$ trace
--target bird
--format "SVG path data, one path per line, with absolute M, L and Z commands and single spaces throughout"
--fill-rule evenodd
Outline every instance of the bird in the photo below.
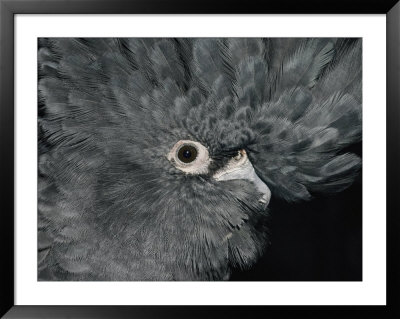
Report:
M 265 253 L 273 235 L 269 231 L 268 222 L 271 215 L 270 203 L 276 199 L 294 203 L 340 192 L 349 187 L 360 174 L 362 159 L 347 149 L 362 140 L 362 40 L 357 38 L 38 38 L 38 281 L 204 281 L 229 280 L 233 271 L 251 267 Z

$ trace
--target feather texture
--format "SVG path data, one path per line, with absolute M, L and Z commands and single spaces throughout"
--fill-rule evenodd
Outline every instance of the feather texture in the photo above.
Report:
M 217 182 L 207 175 L 191 176 L 183 174 L 168 162 L 166 155 L 177 141 L 191 139 L 208 148 L 215 169 L 225 164 L 230 155 L 245 148 L 257 174 L 270 188 L 273 196 L 290 201 L 308 200 L 319 193 L 332 193 L 340 191 L 351 185 L 361 168 L 361 159 L 345 149 L 361 140 L 362 99 L 361 84 L 361 40 L 357 39 L 130 39 L 95 39 L 49 38 L 39 39 L 38 60 L 39 80 L 38 89 L 39 101 L 38 274 L 39 280 L 216 280 L 228 278 L 232 269 L 249 267 L 264 251 L 267 236 L 266 221 L 269 213 L 257 200 L 258 194 L 254 184 L 240 180 Z

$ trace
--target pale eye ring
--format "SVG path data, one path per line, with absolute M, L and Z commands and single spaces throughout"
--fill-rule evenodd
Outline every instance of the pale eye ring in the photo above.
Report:
M 204 174 L 208 172 L 208 167 L 211 160 L 209 157 L 209 153 L 206 147 L 201 144 L 201 143 L 189 140 L 180 140 L 174 145 L 170 151 L 167 156 L 168 160 L 177 168 L 188 174 Z

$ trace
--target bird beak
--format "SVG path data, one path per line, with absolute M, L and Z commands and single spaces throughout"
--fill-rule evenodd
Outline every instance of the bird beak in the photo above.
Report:
M 225 181 L 230 180 L 245 179 L 251 181 L 255 186 L 258 191 L 263 194 L 259 201 L 264 204 L 268 206 L 271 196 L 271 192 L 267 185 L 258 177 L 249 159 L 245 150 L 240 150 L 238 156 L 234 157 L 225 167 L 217 171 L 213 176 L 214 179 L 218 181 Z

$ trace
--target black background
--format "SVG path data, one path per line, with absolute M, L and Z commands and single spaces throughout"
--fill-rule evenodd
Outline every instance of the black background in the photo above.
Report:
M 236 281 L 362 281 L 362 174 L 360 170 L 358 177 L 351 187 L 340 193 L 328 196 L 315 195 L 313 200 L 296 204 L 284 202 L 273 197 L 270 204 L 271 216 L 269 223 L 270 235 L 270 243 L 264 254 L 254 266 L 247 270 L 234 272 L 229 280 Z M 361 156 L 361 143 L 348 148 L 343 152 L 352 152 Z

